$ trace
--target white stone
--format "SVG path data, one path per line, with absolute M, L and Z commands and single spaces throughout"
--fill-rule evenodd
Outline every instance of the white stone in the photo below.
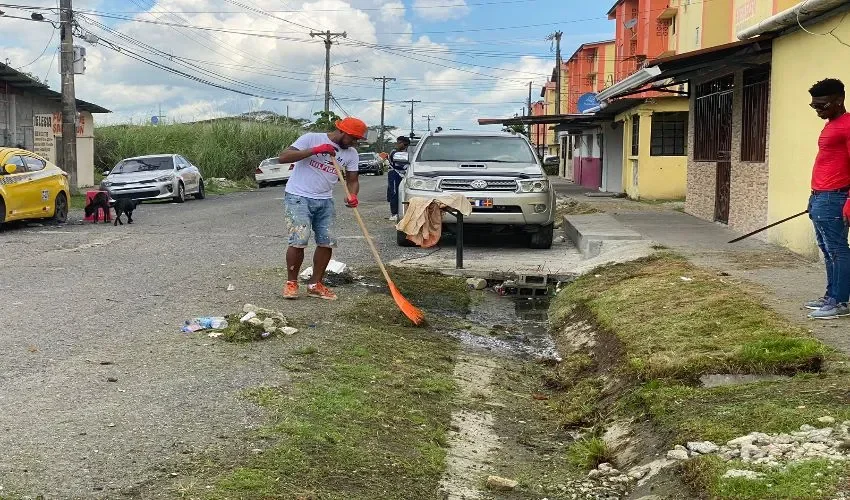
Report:
M 764 456 L 764 452 L 756 446 L 751 444 L 746 444 L 741 447 L 741 459 L 746 462 L 760 458 Z
M 833 432 L 833 428 L 823 428 L 815 430 L 809 432 L 807 437 L 808 441 L 813 442 L 822 443 L 828 441 Z
M 781 433 L 783 434 L 778 434 L 774 439 L 774 443 L 779 444 L 787 444 L 792 442 L 792 438 L 789 434 Z
M 743 436 L 727 441 L 727 445 L 731 447 L 740 447 L 746 444 L 751 444 L 755 441 L 756 437 L 751 434 L 749 435 Z
M 807 424 L 804 424 L 800 426 L 800 431 L 806 432 L 810 432 L 811 431 L 816 430 L 816 428 L 812 426 Z
M 701 454 L 709 454 L 717 452 L 719 448 L 716 444 L 710 441 L 705 441 L 701 442 L 687 442 L 687 449 L 694 452 Z
M 469 278 L 465 281 L 470 289 L 479 290 L 484 290 L 487 286 L 487 282 L 485 279 L 477 278 Z
M 609 463 L 602 463 L 598 465 L 597 469 L 602 473 L 606 475 L 610 474 L 612 470 L 614 470 L 613 466 Z
M 689 457 L 687 450 L 683 449 L 674 449 L 667 452 L 666 457 L 673 460 L 687 460 Z
M 650 472 L 650 467 L 646 466 L 637 466 L 628 471 L 628 476 L 634 480 L 639 480 L 646 476 Z
M 744 478 L 754 480 L 764 478 L 765 474 L 753 471 L 747 470 L 734 469 L 730 469 L 721 477 L 726 478 Z
M 293 327 L 287 327 L 289 326 L 279 329 L 284 335 L 292 335 L 297 334 L 299 330 Z
M 836 420 L 834 417 L 830 416 L 824 416 L 819 418 L 818 417 L 818 422 L 829 425 L 835 424 Z
M 600 477 L 603 473 L 598 469 L 593 469 L 588 472 L 587 477 L 593 479 Z

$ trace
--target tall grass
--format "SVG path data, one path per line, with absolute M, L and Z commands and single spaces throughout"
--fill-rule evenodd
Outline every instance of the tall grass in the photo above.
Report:
M 231 121 L 222 121 L 210 123 L 180 124 L 157 126 L 144 126 L 122 125 L 98 128 L 95 135 L 95 166 L 98 171 L 112 169 L 122 158 L 152 154 L 180 154 L 197 166 L 206 178 L 221 177 L 237 180 L 249 177 L 261 160 L 277 155 L 283 149 L 289 146 L 303 131 L 296 127 L 275 124 Z

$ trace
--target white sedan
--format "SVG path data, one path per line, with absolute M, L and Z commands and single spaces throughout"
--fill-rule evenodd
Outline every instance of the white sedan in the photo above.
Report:
M 273 183 L 287 182 L 294 168 L 294 164 L 285 165 L 280 163 L 278 157 L 264 159 L 255 171 L 255 180 L 260 188 Z

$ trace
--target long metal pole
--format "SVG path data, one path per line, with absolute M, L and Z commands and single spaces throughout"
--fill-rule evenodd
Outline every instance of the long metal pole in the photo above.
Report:
M 397 79 L 383 76 L 379 77 L 373 78 L 373 80 L 381 80 L 382 82 L 381 116 L 380 135 L 378 141 L 379 146 L 379 150 L 383 151 L 385 146 L 384 142 L 385 130 L 385 99 L 386 85 L 387 81 L 394 81 Z
M 556 110 L 555 114 L 560 115 L 562 110 L 561 105 L 561 61 L 560 44 L 562 33 L 559 31 L 555 33 L 556 47 Z
M 77 166 L 76 137 L 76 105 L 73 64 L 74 60 L 72 27 L 73 17 L 72 4 L 71 0 L 60 0 L 60 31 L 61 35 L 60 52 L 61 89 L 62 111 L 62 121 L 63 169 L 69 174 L 70 188 L 73 193 L 77 192 L 77 182 L 78 177 Z
M 407 101 L 409 102 L 411 107 L 410 110 L 410 138 L 413 139 L 414 135 L 414 103 L 419 103 L 422 101 L 410 99 L 412 100 Z
M 329 112 L 330 102 L 330 52 L 333 38 L 340 37 L 346 38 L 347 36 L 346 32 L 338 33 L 333 33 L 328 30 L 323 32 L 310 32 L 311 37 L 323 37 L 326 50 L 325 73 L 325 89 L 324 110 L 326 114 Z

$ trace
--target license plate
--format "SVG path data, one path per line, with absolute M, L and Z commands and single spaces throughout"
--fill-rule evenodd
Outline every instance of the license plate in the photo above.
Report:
M 493 208 L 494 204 L 492 198 L 469 198 L 470 203 L 473 207 L 484 208 Z

